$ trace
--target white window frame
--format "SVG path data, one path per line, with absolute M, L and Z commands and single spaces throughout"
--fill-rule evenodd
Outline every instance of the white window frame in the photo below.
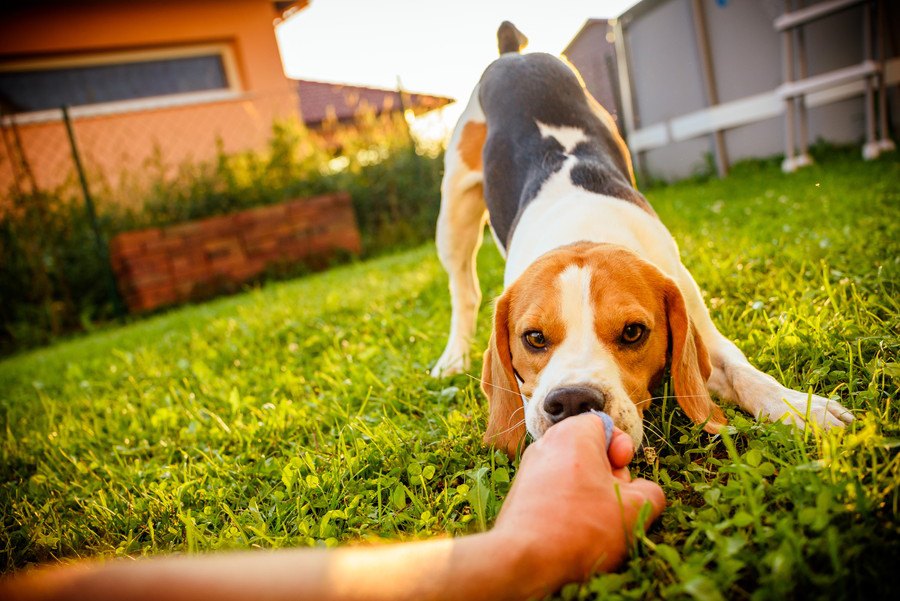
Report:
M 20 60 L 0 62 L 0 72 L 4 73 L 101 65 L 123 64 L 199 56 L 218 55 L 222 61 L 227 87 L 221 89 L 154 96 L 125 100 L 72 106 L 69 111 L 72 117 L 91 117 L 162 109 L 166 108 L 239 99 L 245 95 L 233 47 L 227 43 L 210 43 L 159 48 L 127 50 L 94 53 L 82 55 L 24 59 Z M 3 125 L 36 123 L 61 120 L 63 112 L 59 109 L 47 109 L 2 117 Z

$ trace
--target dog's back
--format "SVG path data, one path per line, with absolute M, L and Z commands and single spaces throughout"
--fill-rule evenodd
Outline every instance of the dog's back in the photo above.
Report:
M 505 21 L 498 32 L 499 47 L 503 54 L 486 69 L 479 84 L 478 98 L 486 119 L 488 133 L 483 152 L 485 180 L 484 192 L 492 227 L 499 240 L 507 247 L 516 222 L 524 209 L 537 195 L 543 183 L 554 173 L 560 170 L 567 159 L 574 156 L 578 159 L 571 171 L 572 183 L 589 191 L 633 202 L 652 212 L 647 202 L 634 188 L 629 156 L 612 118 L 589 94 L 572 68 L 558 58 L 542 53 L 518 54 L 521 40 L 515 37 L 516 29 Z

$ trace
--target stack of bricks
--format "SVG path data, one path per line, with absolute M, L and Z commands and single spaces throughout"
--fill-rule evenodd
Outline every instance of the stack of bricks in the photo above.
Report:
M 120 290 L 130 311 L 140 312 L 208 296 L 216 292 L 236 288 L 242 283 L 259 275 L 272 265 L 299 264 L 321 266 L 340 253 L 360 254 L 361 241 L 349 194 L 339 193 L 263 207 L 171 226 L 121 233 L 110 243 L 111 259 Z

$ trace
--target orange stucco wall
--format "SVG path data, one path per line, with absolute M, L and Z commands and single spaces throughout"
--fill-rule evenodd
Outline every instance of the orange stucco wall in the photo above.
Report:
M 285 77 L 274 33 L 275 8 L 268 0 L 134 0 L 126 2 L 40 2 L 33 8 L 6 11 L 0 21 L 0 62 L 42 57 L 64 57 L 88 53 L 150 49 L 199 44 L 224 44 L 232 49 L 240 82 L 241 98 L 168 108 L 159 108 L 76 119 L 75 130 L 89 170 L 115 188 L 119 182 L 135 178 L 135 172 L 156 156 L 171 167 L 189 159 L 200 160 L 214 156 L 217 136 L 228 151 L 258 148 L 268 139 L 273 119 L 298 115 L 295 86 Z M 21 145 L 39 188 L 53 188 L 71 178 L 71 163 L 62 123 L 56 120 L 42 123 L 28 123 L 17 126 Z M 0 196 L 10 187 L 14 173 L 8 150 L 0 145 Z

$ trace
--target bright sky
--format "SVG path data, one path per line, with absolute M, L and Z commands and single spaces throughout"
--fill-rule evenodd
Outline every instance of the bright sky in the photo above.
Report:
M 615 18 L 638 0 L 419 0 L 312 0 L 309 7 L 295 14 L 277 28 L 277 35 L 287 75 L 295 78 L 373 86 L 394 89 L 399 75 L 405 90 L 448 96 L 457 99 L 460 111 L 485 67 L 498 56 L 496 30 L 503 20 L 511 20 L 530 40 L 527 51 L 544 51 L 558 56 L 589 18 Z

